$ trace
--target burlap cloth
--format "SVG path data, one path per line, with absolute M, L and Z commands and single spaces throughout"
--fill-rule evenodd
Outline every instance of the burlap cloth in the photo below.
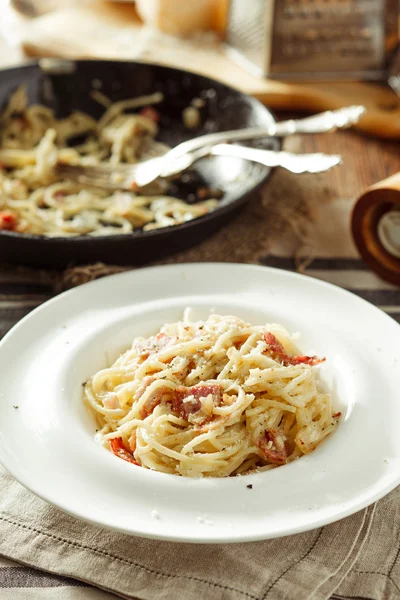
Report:
M 323 600 L 334 597 L 392 600 L 400 598 L 400 490 L 396 490 L 375 505 L 337 523 L 311 532 L 269 541 L 231 545 L 207 545 L 175 544 L 135 538 L 107 531 L 75 520 L 37 498 L 17 483 L 1 467 L 0 472 L 0 555 L 56 575 L 51 576 L 0 558 L 0 597 L 5 599 L 56 598 L 85 599 L 110 598 L 110 595 L 61 577 L 73 578 L 127 598 L 159 600 Z M 386 309 L 396 318 L 399 292 L 375 278 L 358 259 L 348 232 L 348 215 L 353 199 L 338 201 L 334 189 L 327 189 L 323 176 L 295 176 L 277 170 L 268 185 L 233 222 L 202 244 L 165 260 L 164 262 L 221 261 L 267 264 L 302 269 L 313 275 L 336 282 L 381 305 L 392 305 Z M 58 291 L 119 269 L 96 265 L 53 273 L 3 267 L 0 273 L 0 324 L 2 333 L 33 307 Z

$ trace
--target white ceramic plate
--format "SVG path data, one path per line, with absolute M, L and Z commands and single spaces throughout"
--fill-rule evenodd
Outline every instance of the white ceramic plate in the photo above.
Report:
M 292 273 L 260 267 L 228 264 L 189 264 L 137 270 L 90 283 L 63 294 L 41 306 L 16 325 L 0 345 L 0 460 L 13 476 L 33 492 L 72 515 L 100 525 L 131 534 L 169 540 L 199 542 L 223 542 L 266 539 L 300 532 L 338 520 L 364 507 L 388 493 L 400 482 L 400 327 L 384 313 L 359 298 L 329 284 Z M 93 439 L 94 425 L 82 401 L 82 382 L 128 347 L 134 336 L 153 334 L 164 322 L 177 320 L 186 306 L 194 307 L 194 317 L 206 318 L 211 309 L 221 314 L 233 313 L 256 324 L 274 321 L 302 334 L 300 344 L 306 352 L 328 357 L 320 372 L 327 386 L 333 391 L 337 408 L 344 413 L 338 430 L 310 455 L 269 472 L 224 479 L 192 479 L 163 474 L 132 466 L 98 445 Z

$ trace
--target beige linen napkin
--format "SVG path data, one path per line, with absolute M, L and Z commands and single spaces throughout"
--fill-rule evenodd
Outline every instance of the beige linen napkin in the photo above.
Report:
M 235 600 L 268 600 L 282 598 L 301 600 L 324 600 L 330 597 L 348 571 L 364 543 L 372 520 L 373 508 L 366 509 L 349 518 L 330 526 L 287 538 L 254 543 L 215 545 L 178 544 L 141 539 L 106 531 L 91 525 L 86 525 L 64 514 L 30 494 L 1 469 L 0 476 L 0 487 L 7 490 L 0 500 L 0 516 L 1 528 L 0 553 L 44 570 L 78 578 L 108 590 L 112 590 L 124 597 L 151 600 L 182 598 L 186 600 L 230 599 Z
M 362 552 L 357 559 L 351 571 L 336 590 L 337 596 L 348 597 L 353 597 L 356 589 L 358 598 L 366 598 L 374 600 L 391 600 L 400 598 L 400 486 L 397 489 L 376 504 L 375 514 L 372 527 Z

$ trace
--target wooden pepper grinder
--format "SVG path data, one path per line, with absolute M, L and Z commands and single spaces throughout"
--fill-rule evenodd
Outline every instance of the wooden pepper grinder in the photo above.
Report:
M 367 264 L 383 279 L 393 284 L 400 286 L 400 172 L 368 188 L 358 200 L 353 211 L 351 224 L 353 237 L 360 254 Z

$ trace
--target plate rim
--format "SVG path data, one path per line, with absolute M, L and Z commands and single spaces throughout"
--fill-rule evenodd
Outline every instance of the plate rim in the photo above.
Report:
M 48 498 L 48 494 L 42 493 L 34 486 L 23 483 L 24 477 L 20 477 L 13 468 L 9 469 L 5 464 L 3 451 L 0 446 L 0 462 L 8 473 L 25 488 L 49 504 L 71 516 L 97 526 L 113 530 L 128 535 L 146 538 L 183 543 L 235 543 L 265 540 L 293 535 L 318 528 L 341 520 L 369 506 L 389 493 L 400 483 L 400 473 L 385 485 L 381 486 L 375 493 L 369 493 L 361 500 L 352 504 L 348 509 L 338 511 L 325 518 L 314 519 L 312 526 L 302 523 L 276 535 L 259 534 L 246 536 L 239 532 L 232 536 L 192 538 L 180 535 L 178 530 L 176 535 L 158 535 L 111 525 L 95 518 L 91 518 L 70 510 L 62 501 L 56 503 Z M 133 277 L 140 272 L 154 272 L 158 270 L 172 270 L 213 267 L 222 268 L 233 268 L 241 270 L 267 274 L 274 273 L 289 279 L 305 280 L 320 287 L 330 289 L 361 302 L 390 324 L 396 326 L 397 322 L 389 315 L 371 303 L 353 293 L 334 284 L 311 276 L 272 267 L 242 263 L 222 262 L 197 262 L 195 263 L 178 263 L 133 269 L 94 280 L 65 291 L 50 299 L 34 309 L 14 325 L 0 342 L 0 349 L 13 333 L 31 319 L 35 319 L 37 314 L 83 288 L 90 286 L 104 285 L 104 281 Z

